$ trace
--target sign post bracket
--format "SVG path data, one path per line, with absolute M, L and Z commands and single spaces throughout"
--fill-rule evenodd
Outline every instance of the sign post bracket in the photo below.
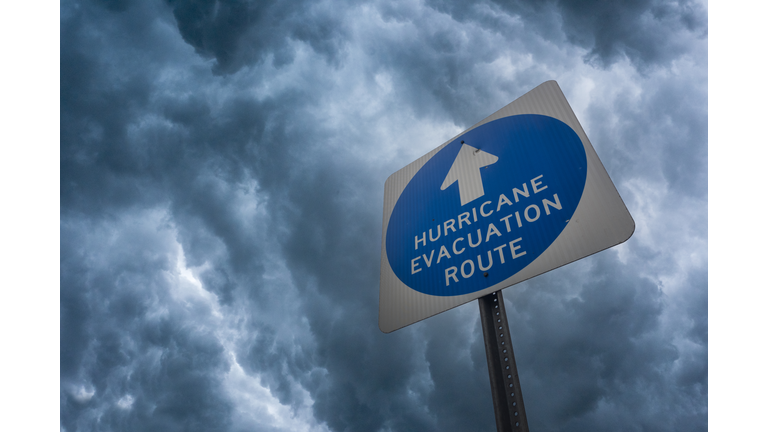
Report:
M 515 358 L 509 333 L 509 328 L 501 289 L 478 299 L 491 387 L 496 423 L 498 432 L 529 432 L 528 426 Z

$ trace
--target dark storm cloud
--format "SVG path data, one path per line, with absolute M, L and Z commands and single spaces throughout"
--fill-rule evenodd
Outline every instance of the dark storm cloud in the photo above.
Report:
M 268 55 L 276 66 L 283 66 L 293 61 L 294 50 L 290 42 L 294 40 L 305 42 L 331 62 L 335 62 L 346 38 L 343 26 L 334 10 L 341 6 L 337 4 L 332 7 L 326 3 L 309 1 L 303 2 L 288 2 L 276 1 L 254 2 L 238 0 L 213 0 L 181 1 L 169 0 L 182 38 L 202 55 L 216 59 L 216 71 L 232 72 L 247 64 L 263 61 Z
M 681 38 L 682 35 L 699 38 L 707 36 L 707 23 L 706 14 L 701 5 L 693 1 L 668 2 L 644 0 L 633 0 L 622 2 L 594 2 L 576 0 L 558 2 L 563 18 L 563 27 L 570 40 L 590 50 L 589 57 L 605 64 L 610 64 L 623 54 L 642 65 L 666 62 L 686 52 L 686 46 Z
M 61 228 L 62 279 L 61 284 L 61 425 L 67 430 L 140 429 L 187 430 L 226 430 L 229 423 L 230 404 L 222 395 L 220 376 L 228 369 L 221 345 L 209 328 L 192 325 L 199 310 L 168 307 L 173 288 L 166 275 L 176 266 L 167 259 L 174 252 L 166 250 L 167 244 L 150 223 L 154 218 L 151 214 L 125 216 L 109 224 L 64 223 Z
M 497 7 L 511 15 L 520 17 L 525 24 L 526 31 L 539 33 L 550 39 L 563 44 L 567 42 L 588 50 L 585 58 L 602 66 L 608 66 L 625 56 L 641 67 L 667 62 L 688 51 L 689 38 L 707 38 L 707 20 L 706 11 L 702 5 L 694 1 L 672 1 L 636 0 L 607 2 L 601 1 L 565 0 L 543 1 L 519 1 L 491 0 L 488 7 Z M 438 10 L 451 14 L 457 21 L 464 23 L 476 21 L 492 26 L 493 20 L 488 20 L 485 12 L 474 3 L 434 0 L 427 2 Z
M 603 253 L 589 264 L 578 263 L 574 268 L 566 270 L 579 285 L 569 284 L 563 279 L 550 274 L 530 282 L 524 290 L 511 291 L 507 295 L 512 307 L 508 312 L 514 344 L 528 349 L 517 352 L 522 384 L 527 398 L 548 400 L 548 404 L 526 407 L 533 419 L 549 419 L 549 424 L 539 424 L 536 430 L 706 430 L 706 421 L 700 417 L 692 423 L 690 418 L 680 419 L 677 413 L 689 411 L 691 406 L 706 406 L 706 385 L 697 361 L 682 357 L 690 354 L 677 349 L 663 327 L 665 308 L 674 307 L 674 300 L 666 297 L 659 285 L 628 266 L 617 261 L 613 255 Z M 690 298 L 706 299 L 706 284 L 697 276 L 696 291 Z M 639 419 L 632 414 L 634 409 L 655 413 L 651 417 Z M 700 373 L 694 381 L 682 382 L 692 368 Z M 587 278 L 573 277 L 577 271 L 586 271 Z M 606 415 L 606 403 L 619 405 L 607 410 L 612 414 Z M 549 388 L 549 393 L 538 393 Z
M 579 117 L 595 126 L 587 131 L 638 223 L 638 233 L 625 245 L 505 291 L 529 417 L 533 430 L 701 430 L 706 428 L 707 363 L 706 230 L 706 73 L 699 64 L 678 64 L 679 59 L 701 54 L 684 44 L 706 35 L 705 15 L 696 4 L 642 2 L 630 4 L 520 3 L 378 2 L 342 7 L 321 2 L 64 2 L 61 15 L 61 423 L 63 430 L 138 429 L 189 430 L 494 430 L 493 413 L 476 303 L 472 303 L 386 336 L 377 327 L 382 191 L 385 177 L 434 146 L 547 79 L 579 80 L 604 81 Z M 603 67 L 596 70 L 581 60 L 585 56 Z M 641 75 L 625 63 L 627 58 L 644 71 Z M 688 72 L 705 83 L 685 81 Z

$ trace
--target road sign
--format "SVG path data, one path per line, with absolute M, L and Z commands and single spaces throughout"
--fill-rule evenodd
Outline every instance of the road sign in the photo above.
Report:
M 392 175 L 385 183 L 380 293 L 379 327 L 384 332 L 390 332 L 626 241 L 634 232 L 634 222 L 555 80 L 548 81 Z

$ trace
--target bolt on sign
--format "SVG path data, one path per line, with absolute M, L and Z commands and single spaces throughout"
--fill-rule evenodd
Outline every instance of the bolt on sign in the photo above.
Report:
M 390 176 L 385 183 L 380 290 L 379 327 L 387 333 L 624 242 L 633 234 L 636 225 L 557 83 L 549 80 L 462 133 Z

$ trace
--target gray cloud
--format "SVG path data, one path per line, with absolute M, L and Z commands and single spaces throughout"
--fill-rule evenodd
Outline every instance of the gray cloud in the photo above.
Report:
M 315 51 L 322 54 L 327 61 L 335 62 L 343 49 L 343 44 L 346 39 L 343 25 L 334 9 L 340 6 L 314 2 L 252 2 L 233 0 L 207 0 L 190 2 L 169 0 L 180 34 L 199 54 L 216 59 L 216 71 L 226 73 L 233 72 L 247 64 L 264 61 L 268 56 L 275 66 L 281 67 L 291 63 L 295 54 L 291 44 L 292 40 L 308 43 Z
M 513 1 L 495 0 L 489 3 L 488 8 L 498 8 L 523 20 L 526 31 L 540 33 L 546 38 L 562 45 L 569 43 L 587 50 L 585 60 L 607 67 L 626 56 L 641 68 L 666 63 L 681 55 L 687 54 L 692 39 L 707 38 L 707 19 L 705 7 L 696 1 L 665 1 L 637 0 L 614 2 L 598 2 L 575 0 L 541 1 Z M 431 2 L 437 10 L 449 13 L 459 22 L 486 21 L 485 9 L 473 4 L 436 0 Z
M 222 347 L 210 326 L 198 327 L 190 325 L 206 312 L 205 304 L 199 303 L 189 308 L 179 308 L 171 299 L 179 288 L 166 276 L 176 265 L 168 259 L 176 253 L 168 249 L 167 232 L 158 234 L 151 222 L 156 222 L 156 214 L 123 216 L 113 223 L 96 225 L 72 222 L 62 226 L 62 331 L 61 365 L 62 385 L 62 426 L 68 430 L 128 429 L 207 430 L 227 429 L 230 404 L 222 395 L 220 376 L 228 369 Z M 88 245 L 86 249 L 72 250 L 84 243 Z
M 706 14 L 697 3 L 639 2 L 634 4 L 385 2 L 339 6 L 328 3 L 148 2 L 64 2 L 61 15 L 61 426 L 65 430 L 494 430 L 493 413 L 476 304 L 472 303 L 385 336 L 377 328 L 382 192 L 386 176 L 545 80 L 558 78 L 638 224 L 630 242 L 504 291 L 532 429 L 537 430 L 702 430 L 707 428 L 707 208 Z

